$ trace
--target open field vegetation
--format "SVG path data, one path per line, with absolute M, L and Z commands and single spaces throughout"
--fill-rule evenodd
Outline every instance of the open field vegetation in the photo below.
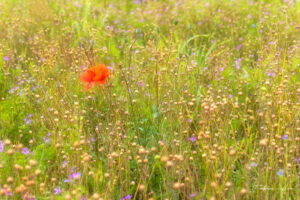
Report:
M 0 200 L 45 200 L 49 199 L 84 200 L 116 199 L 159 200 L 207 199 L 211 200 L 228 199 L 232 200 L 249 199 L 288 199 L 295 200 L 300 198 L 300 72 L 299 68 L 300 2 L 293 0 L 136 0 L 0 0 Z M 80 79 L 87 69 L 98 64 L 105 64 L 110 74 L 101 84 L 94 84 L 87 91 Z

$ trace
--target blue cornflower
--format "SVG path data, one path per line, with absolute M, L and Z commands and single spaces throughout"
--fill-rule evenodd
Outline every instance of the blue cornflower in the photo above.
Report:
M 279 169 L 281 170 L 278 170 L 277 175 L 279 176 L 283 176 L 284 174 L 284 173 L 283 169 Z

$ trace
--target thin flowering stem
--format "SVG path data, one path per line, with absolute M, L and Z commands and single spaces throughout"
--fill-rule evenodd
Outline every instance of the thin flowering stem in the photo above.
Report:
M 82 47 L 86 56 L 88 60 L 90 65 L 93 66 L 95 65 L 94 58 L 93 60 L 94 57 L 93 50 L 91 47 L 90 52 L 90 53 L 89 52 L 86 48 L 87 47 L 83 44 L 82 43 Z M 91 52 L 92 56 L 91 58 L 90 55 L 90 54 Z
M 127 90 L 127 94 L 128 94 L 131 107 L 131 109 L 133 109 L 132 100 L 132 96 L 130 90 L 131 92 L 131 88 L 129 82 L 125 73 L 123 73 L 122 76 L 126 85 Z M 122 72 L 123 70 L 122 69 L 122 65 L 120 64 L 119 63 L 119 67 Z
M 156 87 L 156 107 L 158 110 L 159 102 L 159 83 L 158 78 L 159 80 L 158 71 L 158 58 L 156 59 L 155 72 Z

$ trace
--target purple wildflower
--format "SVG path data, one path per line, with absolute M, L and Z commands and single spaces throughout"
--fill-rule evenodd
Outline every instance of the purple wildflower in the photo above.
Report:
M 31 119 L 24 118 L 24 122 L 25 121 L 27 125 L 31 123 Z
M 143 81 L 139 81 L 137 84 L 140 86 L 144 86 L 144 85 Z
M 71 175 L 71 179 L 72 178 L 75 180 L 79 179 L 81 175 L 79 172 L 78 173 L 74 173 Z
M 189 139 L 190 141 L 195 142 L 197 139 L 197 137 L 195 137 L 191 136 Z
M 120 199 L 121 200 L 128 200 L 132 199 L 133 196 L 129 194 L 128 195 Z
M 7 188 L 4 189 L 5 193 L 3 194 L 10 196 L 12 196 L 12 193 L 9 193 Z M 1 191 L 1 186 L 0 189 Z
M 30 119 L 32 116 L 32 114 L 29 114 L 26 119 L 25 117 L 24 120 L 25 121 L 27 125 L 31 123 L 31 119 Z
M 77 0 L 74 4 L 77 8 L 81 8 L 82 6 Z
M 61 188 L 59 187 L 54 189 L 54 194 L 57 195 L 62 193 Z
M 239 51 L 242 46 L 242 44 L 239 44 L 236 48 L 237 51 Z
M 240 64 L 241 58 L 238 58 L 235 62 L 237 70 L 238 69 L 240 69 Z
M 6 61 L 10 61 L 10 57 L 6 56 L 5 56 L 2 58 Z
M 198 192 L 196 192 L 192 194 L 191 193 L 190 197 L 195 197 L 196 196 Z
M 4 145 L 3 141 L 0 140 L 0 153 L 4 151 Z
M 49 143 L 50 140 L 49 137 L 43 137 L 43 141 L 44 140 L 46 144 Z
M 79 69 L 84 70 L 86 69 L 86 66 L 84 65 Z
M 286 134 L 282 136 L 283 141 L 284 140 L 287 140 L 288 139 L 288 135 Z
M 109 66 L 107 66 L 108 69 L 113 71 L 115 69 L 113 67 Z
M 257 163 L 253 162 L 251 162 L 249 166 L 252 167 L 257 167 Z
M 68 179 L 64 180 L 64 183 L 69 183 L 70 181 L 71 180 Z
M 274 79 L 275 76 L 275 73 L 271 73 L 271 75 Z
M 19 89 L 19 86 L 18 86 L 14 88 L 13 88 L 7 92 L 10 93 L 10 94 L 14 92 L 14 91 Z
M 68 165 L 68 161 L 64 161 L 62 165 L 62 167 L 66 167 Z
M 27 147 L 26 147 L 22 149 L 22 153 L 25 155 L 29 154 L 30 153 Z

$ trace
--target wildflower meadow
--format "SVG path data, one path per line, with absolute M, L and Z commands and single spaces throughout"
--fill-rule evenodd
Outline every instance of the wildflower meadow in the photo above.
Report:
M 300 36 L 300 0 L 0 0 L 0 200 L 211 200 L 295 200 L 300 199 Z

